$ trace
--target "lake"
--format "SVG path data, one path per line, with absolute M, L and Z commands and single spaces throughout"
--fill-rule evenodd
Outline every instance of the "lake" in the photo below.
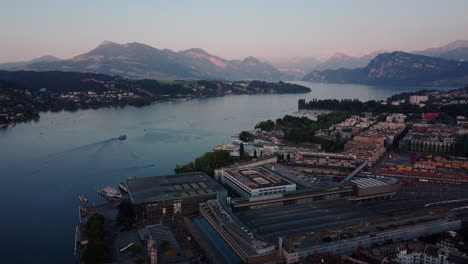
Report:
M 171 174 L 175 165 L 185 163 L 211 149 L 212 145 L 231 142 L 231 136 L 243 130 L 252 129 L 257 122 L 268 119 L 275 119 L 296 111 L 298 99 L 327 98 L 348 99 L 384 99 L 393 94 L 423 89 L 419 87 L 380 87 L 361 85 L 317 84 L 297 82 L 311 88 L 312 92 L 308 94 L 236 96 L 230 96 L 169 103 L 160 103 L 140 108 L 132 107 L 78 111 L 74 112 L 42 113 L 39 121 L 20 124 L 13 128 L 0 130 L 0 176 L 3 188 L 0 193 L 1 227 L 0 258 L 3 263 L 73 263 L 75 229 L 78 222 L 78 196 L 84 194 L 96 202 L 99 198 L 92 188 L 104 185 L 116 185 L 125 177 Z M 121 141 L 114 139 L 121 134 L 127 134 L 127 140 Z

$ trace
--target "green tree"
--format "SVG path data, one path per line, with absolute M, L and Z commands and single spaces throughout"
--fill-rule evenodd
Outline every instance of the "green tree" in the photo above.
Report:
M 169 248 L 170 246 L 170 241 L 166 240 L 162 240 L 161 243 L 161 245 L 160 245 L 163 250 L 164 248 L 164 250 Z
M 129 230 L 131 229 L 136 221 L 135 217 L 136 217 L 133 205 L 129 199 L 125 199 L 120 202 L 120 203 L 118 207 L 118 213 L 116 219 L 116 223 L 119 225 L 124 227 L 124 229 Z
M 241 141 L 248 142 L 253 141 L 255 138 L 253 134 L 247 131 L 243 131 L 239 134 L 239 138 Z
M 244 145 L 242 142 L 240 145 L 239 154 L 239 158 L 242 159 L 243 159 L 245 153 L 243 152 L 245 152 L 244 149 Z
M 263 121 L 259 123 L 254 127 L 257 129 L 258 129 L 266 131 L 272 131 L 275 127 L 275 123 L 271 120 L 266 120 L 268 121 Z
M 131 248 L 131 252 L 133 256 L 135 256 L 139 255 L 142 251 L 142 247 L 139 245 L 133 245 Z
M 107 262 L 108 254 L 108 248 L 106 243 L 104 239 L 105 231 L 105 218 L 99 214 L 95 214 L 89 218 L 86 223 L 86 229 L 88 236 L 88 243 L 82 253 L 82 260 L 87 264 L 99 264 Z
M 182 173 L 198 171 L 202 171 L 210 175 L 214 175 L 214 170 L 223 167 L 233 164 L 234 162 L 228 151 L 221 150 L 217 150 L 212 152 L 207 152 L 202 156 L 198 157 L 192 162 L 190 162 L 184 165 L 177 165 L 175 169 L 174 169 L 176 173 Z
M 136 259 L 135 264 L 145 264 L 146 262 L 145 258 L 141 256 L 140 256 Z

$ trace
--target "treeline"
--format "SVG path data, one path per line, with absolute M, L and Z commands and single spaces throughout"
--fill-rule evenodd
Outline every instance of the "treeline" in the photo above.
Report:
M 436 91 L 434 90 L 418 90 L 420 91 L 405 92 L 397 94 L 390 96 L 387 100 L 388 102 L 402 100 L 409 100 L 410 96 L 417 95 L 425 95 L 428 93 Z
M 277 93 L 307 93 L 311 91 L 310 88 L 303 86 L 295 84 L 287 83 L 285 83 L 281 81 L 276 83 L 261 81 L 254 81 L 250 82 L 249 87 L 254 88 L 260 88 L 265 90 L 265 91 L 269 90 L 273 90 Z
M 298 143 L 301 142 L 309 142 L 321 144 L 324 149 L 329 151 L 338 150 L 343 147 L 340 140 L 330 140 L 315 136 L 315 132 L 320 129 L 327 129 L 334 124 L 339 123 L 347 119 L 350 115 L 346 113 L 332 113 L 330 114 L 318 116 L 316 122 L 306 117 L 298 117 L 287 115 L 282 118 L 278 118 L 274 123 L 272 120 L 263 121 L 257 124 L 256 127 L 263 130 L 269 131 L 277 129 L 285 131 L 285 140 Z
M 231 157 L 229 151 L 218 150 L 211 152 L 207 152 L 202 156 L 196 158 L 195 160 L 184 165 L 176 165 L 176 168 L 174 169 L 175 173 L 185 173 L 189 172 L 202 171 L 209 175 L 214 175 L 214 170 L 223 167 L 228 166 L 234 164 L 235 160 Z
M 98 93 L 111 90 L 121 90 L 124 92 L 131 92 L 143 96 L 154 96 L 166 95 L 215 96 L 223 95 L 227 91 L 231 91 L 235 94 L 276 93 L 305 93 L 310 92 L 309 88 L 300 85 L 281 82 L 274 83 L 261 81 L 241 82 L 231 83 L 213 80 L 187 81 L 163 81 L 147 79 L 137 80 L 133 80 L 117 76 L 113 76 L 102 74 L 75 72 L 49 71 L 44 72 L 26 71 L 0 71 L 0 79 L 8 82 L 31 92 L 46 88 L 47 92 L 61 94 L 72 92 L 85 92 L 92 91 Z
M 363 112 L 382 113 L 400 113 L 404 114 L 428 112 L 430 110 L 425 107 L 420 108 L 418 105 L 414 105 L 409 103 L 402 103 L 398 105 L 393 105 L 389 103 L 383 104 L 378 101 L 372 100 L 364 102 L 356 99 L 343 99 L 339 100 L 335 99 L 327 99 L 323 100 L 313 99 L 307 103 L 304 99 L 300 99 L 298 102 L 299 109 L 315 109 L 330 110 L 346 112 L 352 114 L 359 114 Z
M 85 248 L 82 252 L 81 257 L 84 263 L 89 264 L 96 264 L 107 263 L 108 258 L 109 254 L 109 250 L 107 244 L 105 240 L 105 217 L 99 214 L 95 214 L 88 219 L 86 223 L 86 231 L 88 235 L 88 242 Z

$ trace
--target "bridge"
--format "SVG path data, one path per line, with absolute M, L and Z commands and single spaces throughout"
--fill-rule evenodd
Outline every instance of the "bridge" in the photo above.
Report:
M 340 184 L 344 183 L 351 180 L 351 179 L 359 173 L 367 166 L 368 162 L 366 161 L 365 161 L 355 169 L 347 176 L 340 182 Z

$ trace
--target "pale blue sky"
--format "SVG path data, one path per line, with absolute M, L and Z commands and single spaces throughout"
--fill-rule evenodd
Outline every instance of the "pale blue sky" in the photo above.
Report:
M 163 49 L 180 50 L 197 47 L 219 56 L 231 59 L 240 59 L 250 55 L 263 58 L 274 58 L 304 56 L 322 56 L 338 51 L 361 54 L 379 49 L 400 50 L 415 50 L 443 44 L 458 39 L 468 39 L 468 0 L 322 0 L 247 0 L 227 1 L 217 0 L 69 0 L 0 0 L 0 62 L 24 60 L 48 54 L 66 58 L 89 51 L 104 40 L 108 40 L 120 43 L 139 42 Z

